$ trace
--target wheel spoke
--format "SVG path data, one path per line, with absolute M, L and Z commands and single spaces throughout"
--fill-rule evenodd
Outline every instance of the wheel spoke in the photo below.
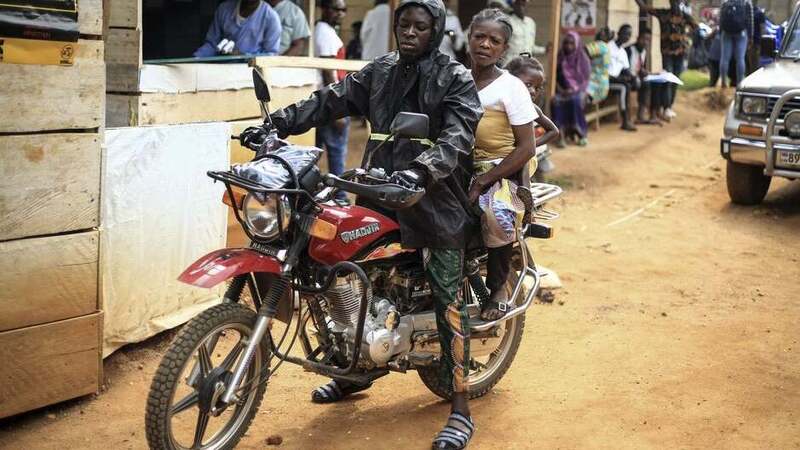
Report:
M 211 359 L 209 351 L 205 344 L 199 346 L 198 353 L 198 360 L 201 374 L 202 378 L 206 378 L 213 368 Z
M 196 390 L 179 401 L 174 404 L 170 410 L 170 415 L 174 416 L 198 404 L 199 396 Z
M 195 431 L 194 440 L 192 445 L 192 449 L 199 449 L 202 445 L 203 437 L 206 431 L 209 419 L 209 414 L 199 411 L 198 416 L 197 423 Z
M 231 370 L 245 346 L 241 340 L 238 341 L 233 348 L 220 365 L 223 369 L 227 371 Z

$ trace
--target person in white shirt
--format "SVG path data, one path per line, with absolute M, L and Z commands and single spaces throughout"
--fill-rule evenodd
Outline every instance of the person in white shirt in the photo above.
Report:
M 334 27 L 339 26 L 346 14 L 345 0 L 321 0 L 322 18 L 315 26 L 314 37 L 315 56 L 323 58 L 345 59 L 345 50 L 344 43 L 338 35 Z M 325 150 L 327 152 L 329 172 L 338 175 L 344 172 L 346 159 L 349 134 L 350 118 L 344 118 L 316 128 L 316 146 Z M 340 81 L 336 70 L 322 70 L 322 79 L 324 86 Z M 346 195 L 343 191 L 336 198 L 342 202 L 347 201 Z
M 363 20 L 360 36 L 362 45 L 362 59 L 370 61 L 389 52 L 389 32 L 391 24 L 390 15 L 390 8 L 388 4 L 388 0 L 376 0 L 374 8 L 367 12 Z
M 620 28 L 617 34 L 617 39 L 608 44 L 610 54 L 609 75 L 609 90 L 618 92 L 620 101 L 620 109 L 622 113 L 623 122 L 621 128 L 627 131 L 636 131 L 636 128 L 631 121 L 629 111 L 629 94 L 632 89 L 635 76 L 631 73 L 629 58 L 624 46 L 630 39 L 632 35 L 632 27 L 628 24 L 624 24 Z
M 485 9 L 475 16 L 469 29 L 469 50 L 471 58 L 471 70 L 484 113 L 475 132 L 474 159 L 475 178 L 468 194 L 469 203 L 477 202 L 484 212 L 481 218 L 482 235 L 488 250 L 486 285 L 490 293 L 490 298 L 482 300 L 482 320 L 496 320 L 505 315 L 508 298 L 506 287 L 517 229 L 521 226 L 526 210 L 526 190 L 518 188 L 530 175 L 520 177 L 520 173 L 531 160 L 535 162 L 535 145 L 534 122 L 539 117 L 525 84 L 518 78 L 496 65 L 507 50 L 513 30 L 508 17 L 498 9 Z
M 505 60 L 509 61 L 521 54 L 526 53 L 532 56 L 544 55 L 547 48 L 536 45 L 535 39 L 536 35 L 536 23 L 532 18 L 524 15 L 529 0 L 514 0 L 512 4 L 512 14 L 510 14 L 509 19 L 513 28 L 513 33 L 509 42 L 509 48 L 506 54 Z
M 444 3 L 447 8 L 446 11 L 445 35 L 439 48 L 441 52 L 450 56 L 458 61 L 457 54 L 463 50 L 466 42 L 465 35 L 458 17 L 449 7 L 450 0 L 445 0 Z

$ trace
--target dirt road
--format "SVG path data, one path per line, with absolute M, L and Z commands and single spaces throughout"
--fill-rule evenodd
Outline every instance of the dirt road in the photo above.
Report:
M 554 207 L 562 212 L 555 239 L 537 246 L 538 261 L 558 271 L 565 285 L 552 305 L 536 304 L 529 313 L 523 343 L 510 372 L 492 393 L 472 405 L 478 428 L 472 449 L 528 448 L 753 448 L 800 448 L 800 233 L 800 183 L 776 182 L 762 207 L 732 207 L 725 192 L 724 165 L 717 152 L 723 114 L 706 109 L 700 93 L 681 101 L 678 120 L 664 128 L 642 128 L 639 133 L 623 133 L 608 125 L 590 137 L 591 147 L 556 152 L 557 177 L 569 191 Z M 309 391 L 323 380 L 293 367 L 283 367 L 271 383 L 263 406 L 240 448 L 264 449 L 267 435 L 281 435 L 284 449 L 353 449 L 428 448 L 449 407 L 428 392 L 414 374 L 388 376 L 367 393 L 336 405 L 319 406 L 308 403 Z M 115 354 L 105 362 L 108 390 L 95 398 L 71 402 L 0 423 L 0 447 L 12 449 L 145 449 L 143 414 L 148 385 L 166 341 L 163 336 Z

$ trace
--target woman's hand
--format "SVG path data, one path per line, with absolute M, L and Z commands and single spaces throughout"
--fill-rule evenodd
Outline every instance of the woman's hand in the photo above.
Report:
M 485 192 L 490 185 L 486 181 L 482 176 L 478 176 L 473 182 L 469 190 L 468 195 L 468 199 L 470 204 L 476 203 L 481 195 Z

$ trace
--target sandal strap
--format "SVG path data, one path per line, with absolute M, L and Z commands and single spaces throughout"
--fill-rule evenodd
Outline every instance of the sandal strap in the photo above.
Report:
M 433 442 L 435 448 L 450 448 L 461 449 L 465 448 L 468 443 L 471 439 L 475 429 L 474 424 L 470 418 L 455 412 L 449 416 L 448 421 L 442 430 L 438 433 Z M 454 447 L 448 447 L 447 444 L 450 444 Z

